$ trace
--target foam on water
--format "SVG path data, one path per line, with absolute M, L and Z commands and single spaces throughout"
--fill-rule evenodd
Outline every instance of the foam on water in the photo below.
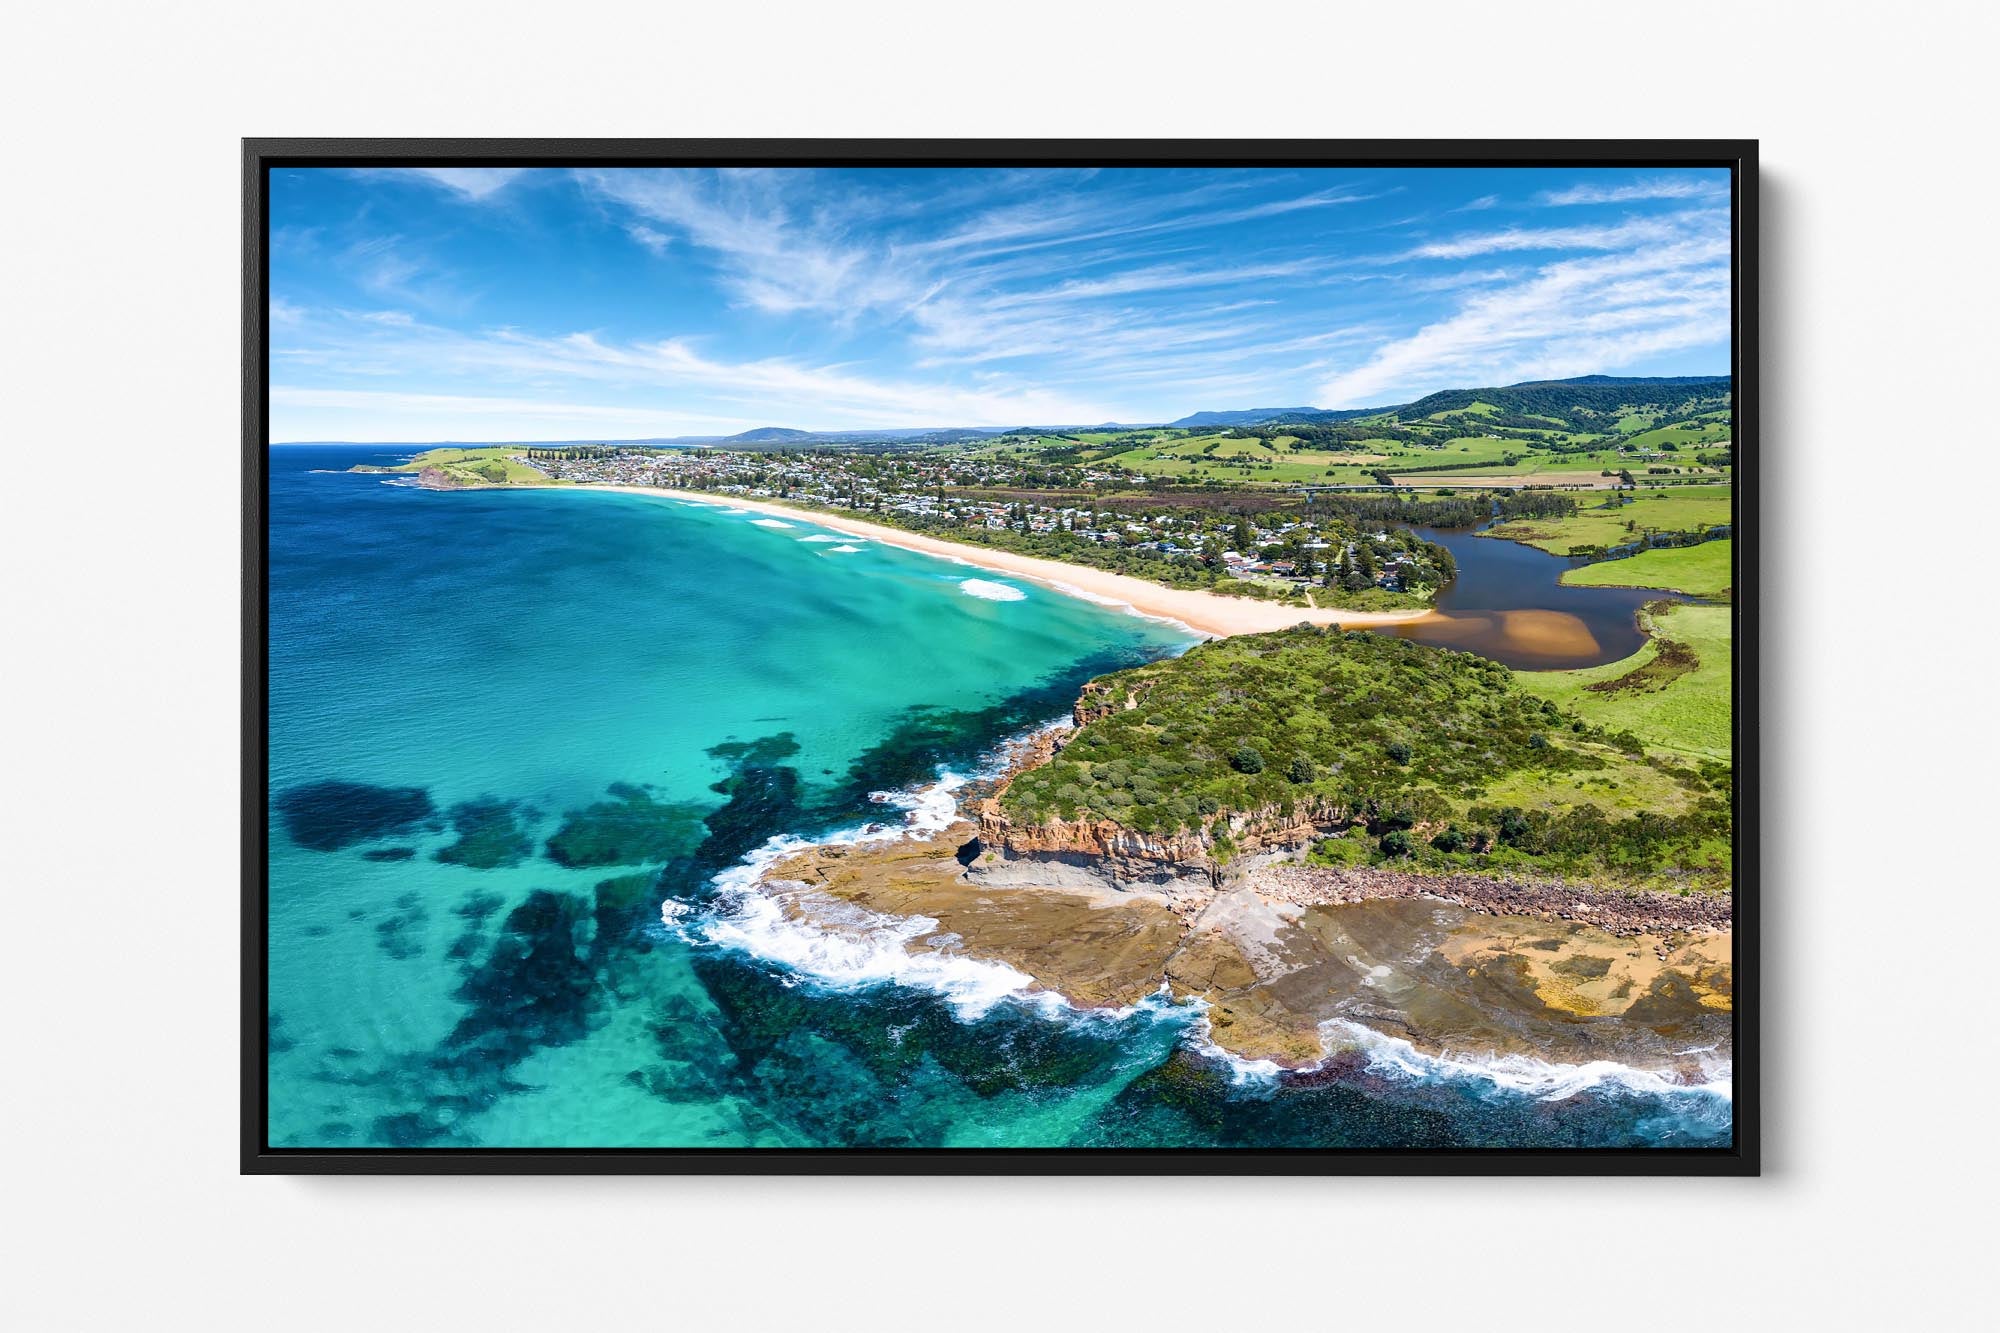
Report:
M 848 540 L 842 536 L 822 533 L 808 536 L 798 539 L 804 543 L 836 543 Z
M 843 544 L 829 548 L 829 553 L 857 553 L 862 549 L 860 546 L 849 544 Z
M 990 601 L 1011 602 L 1025 600 L 1027 594 L 1021 589 L 1009 584 L 978 578 L 968 578 L 959 583 L 960 590 L 970 596 Z
M 977 1020 L 1005 1001 L 1045 1016 L 1091 1026 L 1123 1023 L 1133 1019 L 1182 1023 L 1199 1016 L 1201 1006 L 1176 1003 L 1166 990 L 1131 1006 L 1079 1008 L 1057 992 L 1038 989 L 1035 978 L 1007 964 L 956 953 L 958 937 L 940 933 L 938 920 L 923 916 L 898 917 L 843 903 L 816 903 L 814 922 L 788 915 L 779 900 L 764 890 L 764 875 L 778 862 L 816 846 L 852 846 L 930 836 L 960 820 L 957 793 L 972 780 L 996 778 L 1008 764 L 1009 745 L 990 752 L 970 775 L 941 769 L 936 782 L 906 791 L 872 793 L 870 799 L 903 812 L 898 823 L 872 822 L 812 841 L 789 835 L 774 836 L 736 866 L 713 877 L 719 903 L 697 920 L 684 905 L 670 900 L 662 906 L 663 923 L 691 942 L 736 949 L 785 968 L 804 981 L 842 992 L 891 983 L 926 990 L 944 997 L 963 1021 Z M 1018 743 L 1070 725 L 1059 717 L 1011 738 Z
M 1563 1101 L 1583 1093 L 1606 1088 L 1650 1096 L 1695 1098 L 1726 1106 L 1733 1096 L 1729 1061 L 1718 1057 L 1701 1061 L 1703 1082 L 1684 1082 L 1665 1073 L 1606 1060 L 1567 1064 L 1521 1055 L 1426 1054 L 1405 1039 L 1393 1037 L 1352 1020 L 1335 1019 L 1321 1025 L 1322 1045 L 1331 1054 L 1344 1049 L 1361 1052 L 1371 1073 L 1413 1083 L 1484 1085 L 1490 1091 L 1550 1102 Z M 1326 1060 L 1289 1070 L 1271 1060 L 1243 1058 L 1214 1043 L 1203 1002 L 1195 1001 L 1205 1013 L 1190 1029 L 1188 1040 L 1193 1050 L 1223 1066 L 1233 1086 L 1277 1089 L 1287 1074 L 1309 1074 L 1324 1068 Z M 1683 1054 L 1714 1055 L 1713 1048 Z
M 751 520 L 753 525 L 767 528 L 782 529 L 788 529 L 796 526 L 788 521 L 765 517 Z
M 1518 1054 L 1476 1056 L 1449 1052 L 1432 1055 L 1417 1050 L 1411 1042 L 1382 1033 L 1352 1020 L 1336 1019 L 1322 1026 L 1322 1039 L 1362 1052 L 1372 1072 L 1415 1081 L 1481 1081 L 1498 1090 L 1549 1102 L 1562 1101 L 1585 1092 L 1607 1087 L 1654 1096 L 1682 1095 L 1712 1098 L 1727 1104 L 1733 1097 L 1730 1063 L 1711 1051 L 1691 1053 L 1716 1057 L 1700 1061 L 1703 1082 L 1685 1082 L 1669 1074 L 1604 1059 L 1571 1065 Z
M 720 891 L 718 906 L 696 923 L 686 924 L 676 902 L 663 905 L 663 922 L 692 940 L 743 951 L 836 991 L 893 983 L 930 990 L 946 998 L 963 1020 L 977 1019 L 1005 998 L 1030 998 L 1035 979 L 1009 966 L 931 948 L 913 952 L 910 946 L 937 933 L 939 922 L 926 916 L 894 917 L 846 904 L 822 906 L 820 914 L 830 925 L 796 919 L 763 889 L 763 876 L 777 862 L 815 846 L 852 846 L 939 833 L 959 818 L 955 793 L 970 779 L 947 771 L 933 784 L 908 792 L 875 793 L 871 799 L 901 809 L 904 817 L 896 824 L 871 823 L 812 842 L 789 835 L 777 835 L 711 882 Z

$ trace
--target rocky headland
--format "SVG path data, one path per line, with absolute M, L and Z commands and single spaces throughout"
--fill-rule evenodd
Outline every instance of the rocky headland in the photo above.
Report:
M 1207 1001 L 1212 1041 L 1237 1056 L 1295 1067 L 1315 1065 L 1341 1047 L 1351 1024 L 1403 1039 L 1432 1054 L 1525 1055 L 1563 1063 L 1609 1058 L 1696 1083 L 1728 1055 L 1732 1005 L 1730 909 L 1727 896 L 1613 891 L 1579 883 L 1303 865 L 1297 858 L 1341 811 L 1259 810 L 1229 814 L 1227 857 L 1208 833 L 1150 836 L 1105 820 L 1046 821 L 1025 827 L 1008 820 L 1000 799 L 1009 780 L 1057 755 L 1075 732 L 1052 728 L 1016 744 L 1005 776 L 963 794 L 968 818 L 932 837 L 810 848 L 769 868 L 764 885 L 788 911 L 829 930 L 854 929 L 854 906 L 897 917 L 930 917 L 938 926 L 913 945 L 1005 962 L 1080 1006 L 1124 1006 L 1161 992 Z M 1100 708 L 1130 705 L 1085 693 L 1073 720 L 1082 725 Z

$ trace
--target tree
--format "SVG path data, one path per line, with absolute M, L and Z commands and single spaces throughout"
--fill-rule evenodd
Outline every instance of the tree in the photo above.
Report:
M 1229 760 L 1231 765 L 1240 772 L 1251 775 L 1261 773 L 1266 765 L 1260 750 L 1246 743 L 1238 747 Z
M 1412 843 L 1407 831 L 1400 829 L 1393 829 L 1383 835 L 1379 841 L 1379 847 L 1384 854 L 1393 857 L 1407 857 L 1412 851 Z
M 1316 766 L 1310 758 L 1304 755 L 1300 755 L 1293 758 L 1288 766 L 1287 776 L 1290 781 L 1296 784 L 1305 784 L 1313 782 L 1317 775 Z

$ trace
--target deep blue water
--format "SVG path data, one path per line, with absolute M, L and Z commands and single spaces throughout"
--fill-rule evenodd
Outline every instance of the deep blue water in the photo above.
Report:
M 435 494 L 342 469 L 407 457 L 408 450 L 298 446 L 271 451 L 270 1141 L 277 1146 L 826 1146 L 830 1145 L 1377 1146 L 1696 1144 L 1727 1141 L 1727 1102 L 1708 1094 L 1639 1092 L 1612 1081 L 1548 1100 L 1470 1072 L 1363 1063 L 1288 1083 L 1246 1077 L 1196 1048 L 1196 1013 L 1161 1004 L 1126 1015 L 1083 1015 L 1017 997 L 996 968 L 912 963 L 894 922 L 834 949 L 771 922 L 727 887 L 771 837 L 823 837 L 936 806 L 939 775 L 972 772 L 1000 740 L 1063 713 L 1084 679 L 1185 646 L 1174 629 L 928 557 L 656 498 L 526 491 Z

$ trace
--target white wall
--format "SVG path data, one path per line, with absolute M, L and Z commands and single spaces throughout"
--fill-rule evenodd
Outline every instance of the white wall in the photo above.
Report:
M 1233 1328 L 1303 1319 L 1315 1327 L 1525 1327 L 1591 1323 L 1945 1325 L 1987 1266 L 1966 1220 L 1990 1200 L 1992 1099 L 1972 1093 L 1991 1056 L 1994 778 L 1989 554 L 1971 548 L 2000 476 L 1993 369 L 1994 225 L 1990 6 L 1545 4 L 908 5 L 874 18 L 823 5 L 538 4 L 266 4 L 32 6 L 11 12 L 5 59 L 4 517 L 6 617 L 4 1075 L 7 1246 L 0 1300 L 27 1327 L 536 1328 L 651 1327 Z M 319 1180 L 236 1177 L 236 138 L 257 135 L 1761 136 L 1766 164 L 1767 785 L 1768 1176 L 1761 1181 Z

